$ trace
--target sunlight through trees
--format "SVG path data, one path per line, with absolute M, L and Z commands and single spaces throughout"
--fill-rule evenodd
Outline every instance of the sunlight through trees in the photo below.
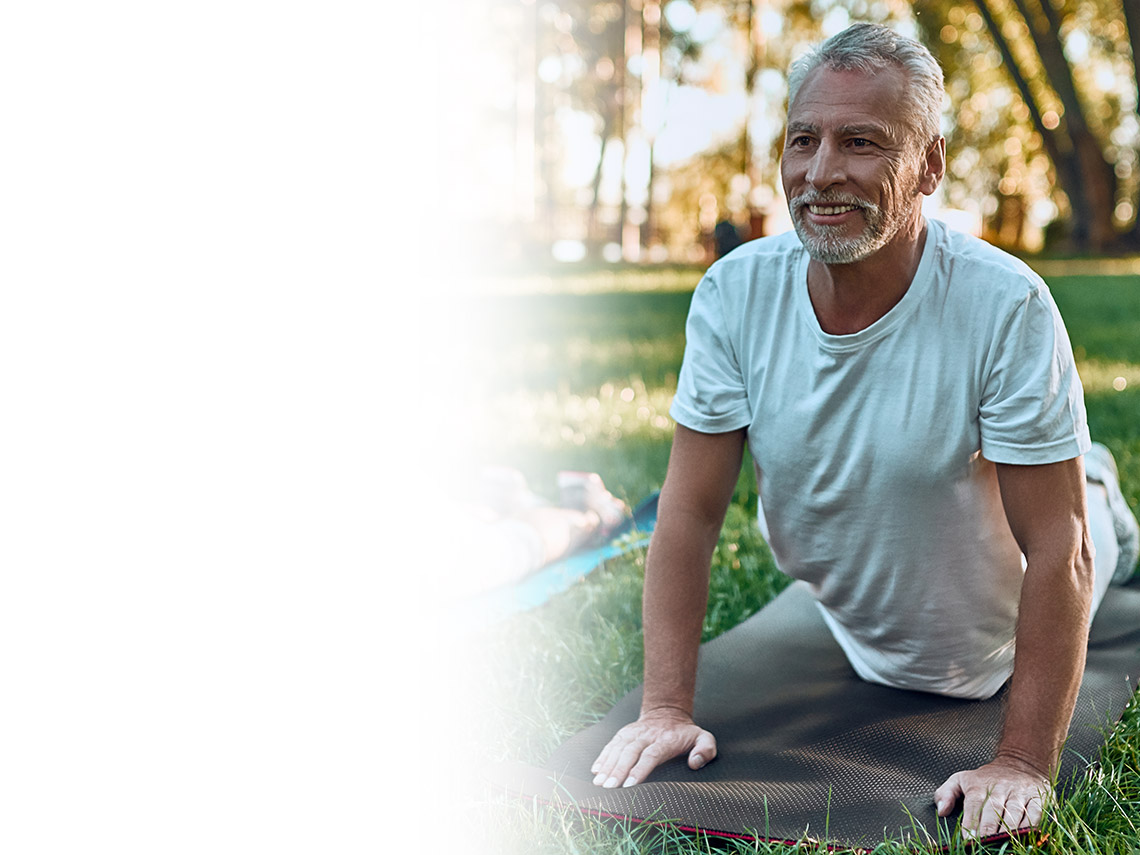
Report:
M 468 186 L 489 198 L 482 225 L 510 261 L 706 262 L 713 256 L 716 224 L 730 222 L 745 239 L 788 227 L 777 176 L 786 98 L 785 69 L 807 46 L 858 20 L 883 22 L 927 43 L 945 68 L 948 94 L 944 125 L 951 160 L 941 202 L 995 243 L 1022 250 L 1124 251 L 1140 246 L 1136 214 L 1140 186 L 1140 124 L 1132 46 L 1140 21 L 1140 0 L 1041 0 L 918 0 L 614 0 L 487 0 L 477 39 L 480 65 L 467 85 L 481 112 L 473 143 L 486 152 Z

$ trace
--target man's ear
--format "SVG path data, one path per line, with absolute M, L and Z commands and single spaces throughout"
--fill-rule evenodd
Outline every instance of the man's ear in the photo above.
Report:
M 934 193 L 940 184 L 944 176 L 946 167 L 945 154 L 945 138 L 940 136 L 927 148 L 922 161 L 919 188 L 922 193 L 928 196 Z

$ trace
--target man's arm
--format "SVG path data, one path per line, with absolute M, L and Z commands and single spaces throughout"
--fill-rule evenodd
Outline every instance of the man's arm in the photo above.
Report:
M 741 467 L 745 435 L 744 429 L 724 434 L 703 434 L 677 425 L 666 478 L 659 502 L 658 519 L 648 552 L 643 603 L 645 658 L 645 682 L 640 718 L 617 733 L 593 764 L 594 783 L 608 787 L 629 786 L 642 781 L 660 764 L 687 751 L 690 768 L 699 769 L 716 755 L 715 738 L 692 722 L 692 714 L 700 634 L 707 606 L 710 562 Z
M 1082 677 L 1086 650 L 1093 575 L 1092 547 L 1088 529 L 1083 460 L 1078 458 L 1064 462 L 1037 466 L 997 465 L 997 472 L 1004 507 L 1012 531 L 1028 562 L 1019 605 L 1015 661 L 1002 737 L 994 761 L 979 769 L 954 773 L 934 794 L 940 817 L 950 814 L 958 798 L 963 798 L 963 828 L 981 837 L 1038 824 L 1068 729 Z

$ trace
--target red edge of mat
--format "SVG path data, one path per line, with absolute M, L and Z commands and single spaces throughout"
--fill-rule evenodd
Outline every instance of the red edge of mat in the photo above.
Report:
M 576 804 L 534 796 L 530 796 L 534 801 L 549 807 L 571 807 L 583 814 L 597 818 L 630 822 L 640 825 L 666 826 L 689 833 L 725 839 L 776 844 L 792 847 L 807 843 L 822 847 L 828 852 L 846 851 L 858 853 L 869 853 L 874 850 L 840 844 L 834 844 L 809 837 L 794 840 L 781 837 L 774 838 L 693 826 L 670 820 L 657 820 L 614 813 L 598 809 L 582 807 Z M 1038 829 L 1031 828 L 1008 832 L 1004 832 L 975 840 L 968 841 L 966 845 L 988 845 L 1030 835 Z M 934 851 L 947 851 L 951 844 L 947 843 L 937 847 Z

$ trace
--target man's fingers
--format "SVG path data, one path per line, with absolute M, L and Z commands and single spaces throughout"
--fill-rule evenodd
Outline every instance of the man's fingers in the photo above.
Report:
M 1025 809 L 1025 815 L 1022 828 L 1036 827 L 1041 822 L 1044 812 L 1044 799 L 1039 795 L 1034 795 L 1027 801 Z
M 690 768 L 696 770 L 704 767 L 709 762 L 716 757 L 717 751 L 715 739 L 710 732 L 701 730 L 689 755 L 688 764 Z
M 1035 827 L 1039 824 L 1043 816 L 1043 799 L 1039 793 L 1031 792 L 1015 792 L 1006 797 L 1000 831 L 1014 832 Z
M 602 783 L 602 787 L 611 788 L 616 787 L 626 782 L 631 772 L 643 757 L 647 757 L 653 769 L 661 761 L 657 759 L 661 754 L 656 744 L 644 739 L 638 739 L 626 745 L 622 751 L 612 769 L 608 778 Z
M 963 831 L 967 836 L 974 837 L 979 836 L 982 822 L 985 817 L 984 812 L 988 799 L 984 793 L 980 795 L 969 789 L 964 789 L 962 799 L 963 805 L 961 823 Z
M 976 821 L 969 821 L 969 806 L 964 811 L 962 826 L 970 836 L 987 837 L 1002 833 L 1011 833 L 1036 826 L 1040 820 L 1043 812 L 1040 796 L 1034 795 L 1026 801 L 1026 794 L 1015 791 L 1002 790 L 991 792 L 980 792 L 977 800 L 982 804 Z M 967 795 L 967 805 L 972 801 Z
M 962 826 L 963 832 L 969 837 L 988 837 L 1002 832 L 1016 829 L 1021 821 L 1024 813 L 1022 805 L 1013 799 L 1008 789 L 1004 788 L 997 789 L 975 785 L 966 785 L 964 792 Z
M 980 813 L 979 821 L 974 828 L 977 837 L 988 837 L 996 834 L 1004 829 L 1003 825 L 1005 804 L 1002 799 L 991 796 L 984 799 Z
M 699 769 L 715 757 L 717 752 L 715 740 L 712 734 L 691 723 L 649 724 L 639 721 L 627 726 L 617 733 L 602 751 L 590 768 L 594 775 L 593 784 L 607 788 L 633 785 L 643 781 L 662 763 L 687 752 L 690 768 Z
M 622 786 L 632 786 L 645 780 L 647 776 L 663 762 L 671 758 L 663 756 L 663 753 L 656 744 L 651 744 L 645 748 L 637 762 L 623 779 Z
M 644 743 L 640 737 L 625 736 L 620 732 L 607 748 L 608 755 L 605 762 L 600 765 L 599 770 L 594 779 L 596 785 L 611 788 L 619 785 L 640 756 Z
M 961 799 L 962 805 L 961 830 L 966 838 L 987 837 L 1001 833 L 1011 833 L 1037 826 L 1042 819 L 1045 804 L 1051 791 L 1048 781 L 1036 775 L 995 761 L 979 769 L 954 773 L 935 793 L 935 800 L 939 815 L 945 817 L 951 813 L 956 800 Z
M 978 837 L 990 837 L 994 834 L 1016 830 L 1025 814 L 1025 809 L 1017 801 L 1013 801 L 1009 792 L 994 792 L 985 800 L 985 805 L 982 809 L 982 821 L 978 825 Z
M 601 776 L 607 773 L 611 765 L 610 756 L 613 750 L 614 743 L 618 738 L 616 735 L 603 749 L 591 767 L 591 771 L 596 775 Z M 600 783 L 596 778 L 594 783 Z
M 948 816 L 953 810 L 957 802 L 963 795 L 963 791 L 960 781 L 960 773 L 955 773 L 935 791 L 935 802 L 938 816 L 943 817 Z
M 613 764 L 613 758 L 619 751 L 618 745 L 624 745 L 625 740 L 623 731 L 619 731 L 607 744 L 593 764 L 590 770 L 597 774 L 609 770 Z
M 628 746 L 635 738 L 627 729 L 623 728 L 609 742 L 591 768 L 595 774 L 594 783 L 602 786 L 614 773 L 614 768 L 620 760 L 621 756 Z
M 1012 832 L 1029 827 L 1026 821 L 1026 805 L 1023 798 L 1014 792 L 1006 799 L 1001 819 L 999 831 Z

